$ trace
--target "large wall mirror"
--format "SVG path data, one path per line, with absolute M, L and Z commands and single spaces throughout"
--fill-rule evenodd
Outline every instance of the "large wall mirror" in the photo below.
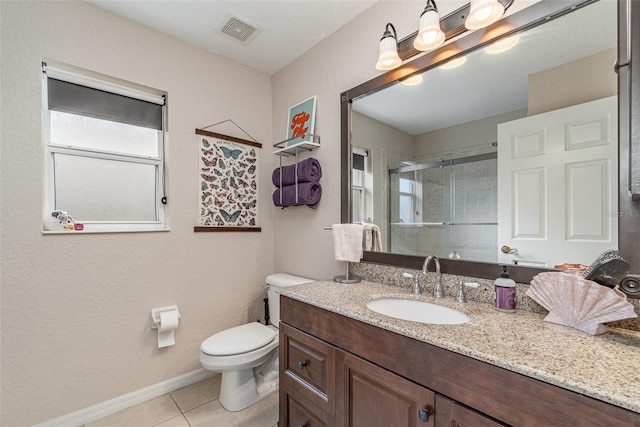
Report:
M 617 1 L 542 1 L 507 17 L 486 30 L 465 35 L 434 52 L 422 56 L 397 69 L 342 94 L 343 222 L 356 222 L 368 217 L 382 229 L 383 251 L 365 253 L 365 261 L 417 268 L 426 255 L 439 256 L 447 273 L 495 277 L 497 263 L 511 265 L 517 279 L 527 282 L 539 271 L 565 264 L 590 264 L 604 249 L 617 248 L 632 265 L 632 272 L 640 272 L 640 261 L 624 236 L 639 227 L 619 213 L 631 212 L 635 202 L 629 201 L 618 177 L 627 173 L 622 150 L 627 150 L 627 129 L 618 130 L 630 114 L 625 107 L 628 97 L 624 83 L 619 89 L 618 68 L 620 20 Z

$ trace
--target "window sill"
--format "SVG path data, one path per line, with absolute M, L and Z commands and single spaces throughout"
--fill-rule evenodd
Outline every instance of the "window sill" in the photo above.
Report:
M 74 231 L 70 230 L 66 231 L 49 231 L 43 230 L 42 233 L 44 235 L 70 235 L 93 234 L 101 234 L 124 233 L 138 233 L 161 232 L 168 232 L 172 230 L 168 228 L 163 229 L 140 229 L 136 230 L 132 229 L 110 230 L 99 230 L 89 231 L 91 230 Z

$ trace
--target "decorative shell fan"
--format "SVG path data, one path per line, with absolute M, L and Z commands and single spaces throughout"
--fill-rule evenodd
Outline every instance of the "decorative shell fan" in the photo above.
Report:
M 592 335 L 607 333 L 607 327 L 602 323 L 637 317 L 633 305 L 628 302 L 625 294 L 618 290 L 617 286 L 612 289 L 575 275 L 558 272 L 544 272 L 534 277 L 526 294 L 550 312 L 544 321 L 572 327 Z

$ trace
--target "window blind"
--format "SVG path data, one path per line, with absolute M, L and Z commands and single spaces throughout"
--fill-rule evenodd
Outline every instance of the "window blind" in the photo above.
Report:
M 353 165 L 353 169 L 364 171 L 364 166 L 365 156 L 359 154 L 353 153 L 353 159 L 352 163 Z
M 105 120 L 109 120 L 127 124 L 162 130 L 163 106 L 153 103 L 72 83 L 47 77 L 48 105 L 50 110 L 86 116 Z

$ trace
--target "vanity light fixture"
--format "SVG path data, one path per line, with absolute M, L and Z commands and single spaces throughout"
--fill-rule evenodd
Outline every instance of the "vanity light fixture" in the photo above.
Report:
M 397 37 L 395 28 L 392 23 L 387 23 L 385 31 L 380 41 L 379 48 L 379 56 L 376 65 L 376 69 L 385 71 L 394 69 L 403 63 L 398 54 Z M 393 34 L 389 31 L 393 29 Z
M 465 22 L 465 27 L 470 30 L 477 30 L 488 26 L 500 19 L 504 13 L 505 9 L 502 3 L 497 0 L 471 0 L 469 14 Z
M 445 38 L 445 34 L 442 30 L 440 24 L 440 20 L 436 4 L 434 0 L 428 0 L 426 6 L 419 19 L 419 28 L 418 33 L 414 40 L 413 44 L 414 48 L 420 51 L 429 51 L 434 50 L 443 45 Z
M 460 35 L 467 31 L 484 28 L 499 20 L 507 9 L 512 5 L 515 0 L 474 0 L 440 19 L 435 0 L 427 0 L 427 4 L 420 17 L 420 29 L 399 41 L 394 25 L 387 22 L 385 31 L 379 45 L 379 56 L 375 68 L 382 71 L 392 70 L 402 65 L 403 61 L 421 53 L 435 50 L 442 46 L 444 42 Z

